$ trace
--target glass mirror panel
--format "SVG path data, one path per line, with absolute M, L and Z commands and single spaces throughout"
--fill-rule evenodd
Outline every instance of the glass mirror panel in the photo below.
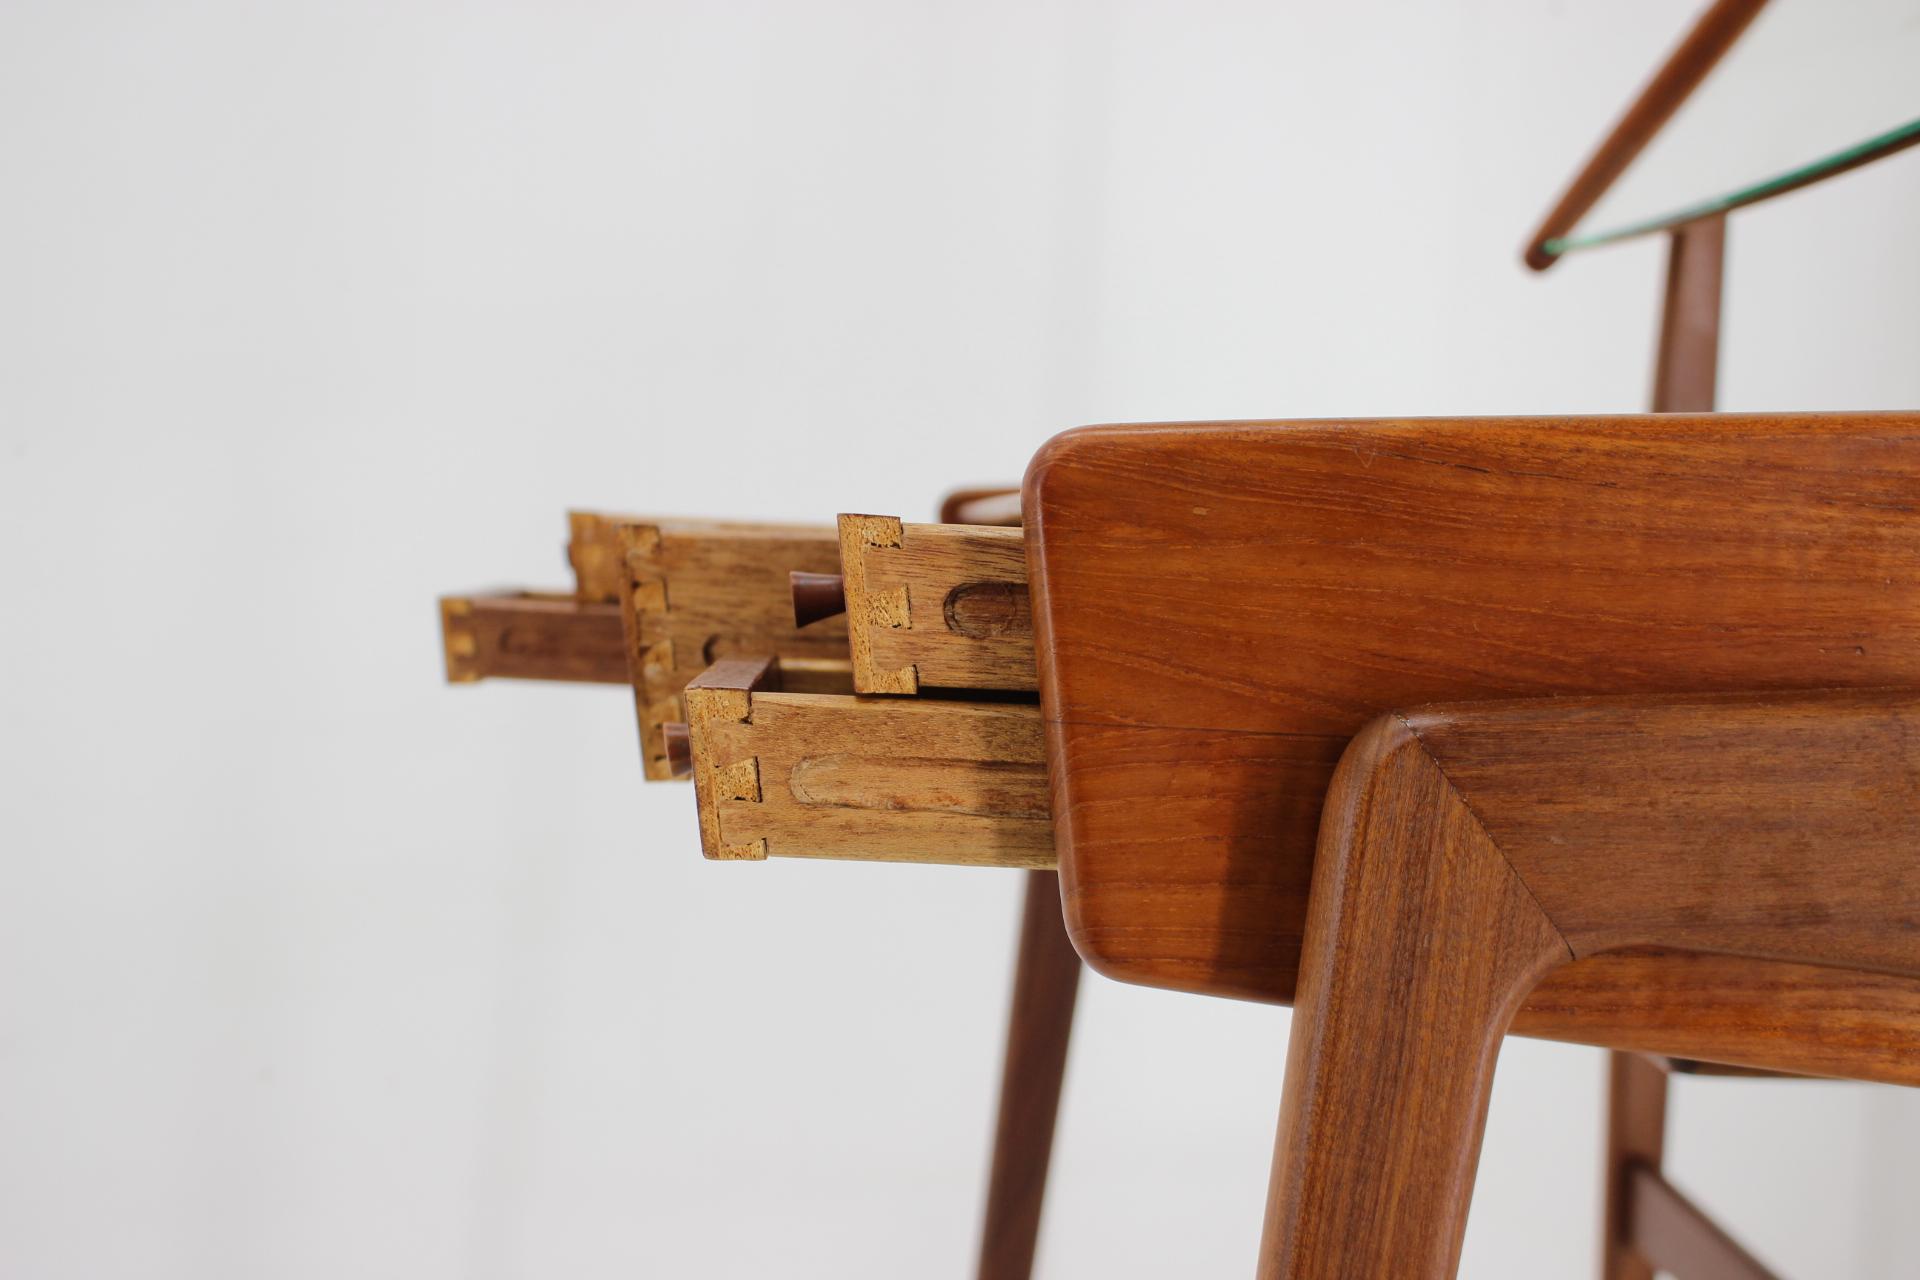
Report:
M 1920 0 L 1771 0 L 1708 76 L 1581 222 L 1575 233 L 1553 248 L 1566 251 L 1666 224 L 1675 214 L 1726 201 L 1745 203 L 1790 183 L 1841 169 L 1864 150 L 1876 153 L 1920 138 Z

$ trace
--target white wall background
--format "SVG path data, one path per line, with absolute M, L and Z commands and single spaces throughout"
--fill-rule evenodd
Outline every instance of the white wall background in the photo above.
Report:
M 0 2 L 0 957 L 0 1272 L 9 1277 L 960 1277 L 969 1274 L 1017 902 L 1014 876 L 961 870 L 701 862 L 687 790 L 640 786 L 628 704 L 611 689 L 441 685 L 434 595 L 473 585 L 560 583 L 566 505 L 821 520 L 842 509 L 924 513 L 949 484 L 1014 478 L 1044 436 L 1078 422 L 1186 417 L 1634 411 L 1646 393 L 1661 250 L 1638 243 L 1531 277 L 1517 258 L 1534 217 L 1696 6 L 1679 0 L 1403 3 L 476 3 Z M 1282 1071 L 1286 1013 L 1088 981 L 1040 1263 L 1046 1278 L 1249 1275 Z M 1900 159 L 1741 217 L 1734 227 L 1723 401 L 1732 408 L 1910 407 L 1920 402 L 1920 161 Z M 1685 1081 L 1676 1085 L 1676 1175 L 1795 1276 L 1910 1277 L 1920 1256 L 1920 1099 L 1864 1086 Z M 1596 1249 L 1600 1054 L 1515 1041 L 1502 1064 L 1464 1267 L 1474 1277 L 1586 1276 Z

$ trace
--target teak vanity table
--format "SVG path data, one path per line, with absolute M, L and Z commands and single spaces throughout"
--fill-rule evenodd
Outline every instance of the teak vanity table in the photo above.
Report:
M 1636 193 L 1624 175 L 1698 86 L 1706 120 L 1722 55 L 1768 33 L 1760 2 L 1719 0 L 1675 51 L 1541 226 L 1525 256 L 1539 270 L 1580 248 L 1658 230 L 1671 244 L 1652 416 L 1163 424 L 1082 429 L 1054 438 L 1031 461 L 1023 490 L 956 493 L 935 524 L 864 514 L 803 528 L 575 515 L 571 596 L 505 595 L 443 601 L 449 675 L 593 680 L 632 688 L 647 778 L 691 778 L 706 857 L 737 862 L 788 856 L 962 863 L 1030 871 L 980 1276 L 1015 1280 L 1029 1273 L 1080 959 L 1121 981 L 1295 1006 L 1259 1274 L 1271 1278 L 1450 1277 L 1456 1269 L 1495 1061 L 1508 1031 L 1612 1049 L 1604 1280 L 1770 1275 L 1660 1176 L 1666 1069 L 1764 1071 L 1920 1085 L 1920 413 L 1713 415 L 1726 213 L 1920 142 L 1920 122 L 1890 127 L 1769 180 L 1597 234 L 1579 229 L 1588 212 Z

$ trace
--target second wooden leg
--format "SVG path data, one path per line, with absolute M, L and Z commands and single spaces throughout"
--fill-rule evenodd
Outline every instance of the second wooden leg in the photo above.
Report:
M 1432 761 L 1409 734 L 1375 726 L 1350 746 L 1329 792 L 1316 860 L 1261 1258 L 1261 1280 L 1450 1280 L 1456 1270 L 1498 1048 L 1518 1005 L 1546 972 L 1572 958 L 1566 943 Z
M 1009 1021 L 1008 1039 L 978 1271 L 979 1280 L 1026 1280 L 1031 1274 L 1081 967 L 1062 920 L 1057 874 L 1038 870 L 1028 876 Z

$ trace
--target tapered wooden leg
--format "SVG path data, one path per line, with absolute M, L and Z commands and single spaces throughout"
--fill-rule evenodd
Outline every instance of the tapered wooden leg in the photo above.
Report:
M 1260 1266 L 1261 1280 L 1447 1280 L 1455 1274 L 1499 1044 L 1519 1004 L 1547 971 L 1571 959 L 1569 947 L 1428 756 L 1397 721 L 1378 722 L 1351 745 L 1330 787 L 1315 866 Z
M 1642 1168 L 1658 1173 L 1663 1159 L 1667 1089 L 1667 1073 L 1640 1055 L 1615 1051 L 1609 1054 L 1607 1141 L 1604 1193 L 1602 1280 L 1653 1280 L 1654 1273 L 1647 1260 L 1634 1249 L 1630 1215 L 1634 1174 Z
M 1028 876 L 1011 1006 L 1007 1046 L 978 1271 L 979 1280 L 1026 1280 L 1031 1275 L 1081 965 L 1064 928 L 1057 873 L 1037 870 Z

